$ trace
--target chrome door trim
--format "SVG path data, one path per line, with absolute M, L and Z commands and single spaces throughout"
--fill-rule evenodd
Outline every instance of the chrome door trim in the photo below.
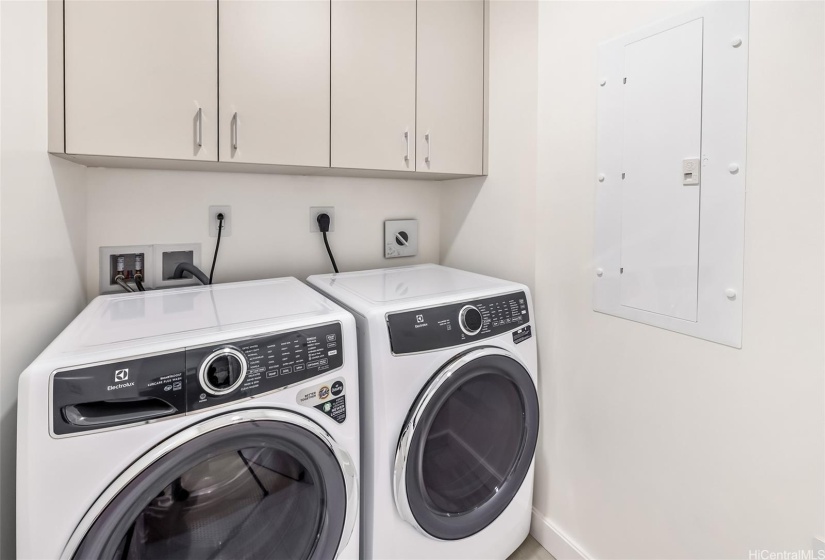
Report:
M 497 355 L 512 359 L 519 364 L 529 373 L 530 369 L 514 354 L 504 349 L 490 346 L 485 346 L 471 350 L 456 357 L 445 365 L 428 383 L 416 399 L 401 432 L 397 448 L 393 472 L 393 492 L 397 510 L 400 516 L 418 531 L 431 539 L 443 541 L 427 532 L 419 525 L 414 516 L 409 505 L 406 483 L 407 460 L 415 431 L 420 420 L 431 400 L 445 382 L 461 368 L 471 362 L 484 357 Z
M 272 421 L 291 424 L 309 431 L 327 445 L 337 460 L 344 479 L 347 499 L 344 527 L 336 553 L 336 559 L 348 543 L 353 532 L 358 511 L 358 485 L 357 474 L 351 455 L 337 443 L 324 429 L 314 422 L 296 413 L 280 409 L 267 409 L 260 408 L 233 411 L 214 417 L 191 426 L 171 436 L 144 454 L 111 483 L 88 510 L 75 529 L 60 556 L 61 560 L 71 560 L 89 530 L 102 512 L 121 491 L 141 473 L 162 457 L 197 437 L 221 428 L 246 422 L 263 421 Z

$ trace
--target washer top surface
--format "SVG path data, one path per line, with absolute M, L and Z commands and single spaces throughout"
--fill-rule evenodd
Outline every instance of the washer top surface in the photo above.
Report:
M 259 324 L 274 325 L 300 322 L 315 323 L 323 321 L 325 316 L 340 313 L 340 309 L 324 297 L 293 277 L 275 279 L 143 292 L 131 294 L 101 296 L 95 299 L 56 340 L 51 350 L 55 352 L 75 352 L 115 346 L 126 343 L 133 345 L 160 339 L 190 339 L 211 333 L 238 330 Z
M 461 294 L 468 293 L 518 289 L 518 284 L 478 274 L 433 264 L 421 265 L 345 273 L 310 276 L 307 281 L 357 309 L 362 309 L 365 305 L 369 307 L 382 307 L 401 302 L 410 303 L 428 300 L 461 299 Z

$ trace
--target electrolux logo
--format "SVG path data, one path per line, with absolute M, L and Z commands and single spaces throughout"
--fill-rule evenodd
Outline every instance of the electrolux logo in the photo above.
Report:
M 107 386 L 107 390 L 110 391 L 134 386 L 134 382 L 128 382 L 129 374 L 129 369 L 122 369 L 117 371 L 116 369 L 114 379 L 117 384 Z
M 424 318 L 422 314 L 418 314 L 417 316 L 416 314 L 416 322 L 418 323 L 422 323 L 424 322 Z
M 108 391 L 110 391 L 134 386 L 134 382 L 125 382 L 127 383 L 122 383 L 115 385 L 109 385 L 107 388 Z

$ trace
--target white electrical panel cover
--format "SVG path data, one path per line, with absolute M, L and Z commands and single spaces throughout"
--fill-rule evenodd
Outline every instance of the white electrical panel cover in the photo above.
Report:
M 713 2 L 599 46 L 598 146 L 596 178 L 596 226 L 594 267 L 594 310 L 741 348 L 747 94 L 748 2 Z

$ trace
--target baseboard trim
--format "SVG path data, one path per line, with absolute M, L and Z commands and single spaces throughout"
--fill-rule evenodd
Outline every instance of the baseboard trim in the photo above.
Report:
M 532 514 L 530 533 L 556 560 L 591 560 L 591 557 L 577 544 L 533 507 Z

